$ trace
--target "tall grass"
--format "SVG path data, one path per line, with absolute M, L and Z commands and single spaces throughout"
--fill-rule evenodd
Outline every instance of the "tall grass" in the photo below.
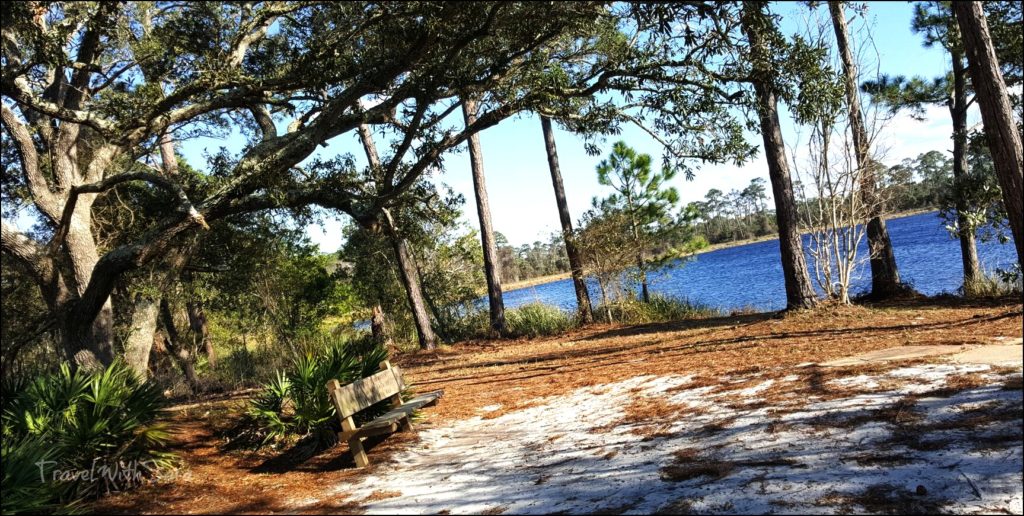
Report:
M 640 324 L 712 317 L 722 315 L 719 310 L 681 298 L 653 295 L 647 303 L 634 298 L 626 299 L 595 307 L 594 312 L 595 320 L 606 323 L 611 322 L 626 324 Z
M 712 317 L 723 315 L 719 310 L 678 298 L 654 295 L 647 304 L 634 298 L 621 300 L 593 308 L 596 322 L 611 322 L 625 324 L 640 324 Z M 534 301 L 505 311 L 508 338 L 524 337 L 532 338 L 562 334 L 579 325 L 575 315 L 554 306 Z M 489 313 L 484 307 L 466 311 L 463 316 L 450 324 L 452 341 L 487 338 L 489 331 Z
M 532 338 L 563 333 L 576 326 L 577 322 L 574 316 L 554 306 L 538 302 L 534 302 L 505 310 L 507 336 L 512 338 L 525 337 Z M 448 324 L 446 337 L 452 342 L 474 339 L 485 339 L 489 337 L 490 321 L 489 313 L 486 308 L 476 307 L 465 310 L 459 318 L 450 320 Z
M 1019 269 L 1012 269 L 1009 271 L 997 270 L 996 274 L 984 274 L 978 279 L 972 282 L 965 282 L 961 290 L 964 296 L 970 298 L 1000 297 L 1017 295 L 1015 296 L 1020 296 L 1024 290 L 1022 283 L 1022 276 Z
M 506 322 L 509 335 L 513 337 L 535 337 L 555 335 L 563 333 L 577 325 L 574 317 L 565 311 L 551 305 L 536 302 L 522 305 L 516 308 L 506 311 Z

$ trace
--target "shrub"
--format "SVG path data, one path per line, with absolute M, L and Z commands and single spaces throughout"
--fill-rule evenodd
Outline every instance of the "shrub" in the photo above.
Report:
M 335 444 L 338 427 L 336 412 L 326 390 L 327 381 L 334 378 L 344 384 L 372 375 L 378 370 L 381 362 L 387 360 L 387 350 L 366 338 L 350 340 L 334 337 L 321 337 L 300 343 L 301 351 L 293 357 L 286 371 L 278 371 L 273 379 L 263 384 L 261 393 L 250 403 L 245 420 L 234 432 L 233 445 L 259 447 L 289 443 L 301 439 L 309 440 L 315 449 L 320 449 Z M 372 411 L 362 417 L 374 417 L 379 411 Z
M 166 402 L 155 383 L 139 381 L 128 366 L 119 361 L 102 371 L 90 374 L 72 373 L 65 363 L 58 372 L 39 376 L 30 381 L 5 381 L 2 407 L 4 513 L 36 511 L 110 491 L 133 487 L 158 472 L 174 466 L 176 456 L 163 450 L 169 438 L 168 426 L 157 421 Z M 50 478 L 44 481 L 39 477 L 54 475 L 57 470 L 64 472 L 92 472 L 92 478 Z M 24 473 L 25 464 L 30 464 L 31 476 Z

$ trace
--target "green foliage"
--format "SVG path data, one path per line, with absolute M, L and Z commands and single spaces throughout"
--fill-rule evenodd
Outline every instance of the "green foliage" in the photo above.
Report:
M 1 487 L 4 496 L 0 497 L 0 513 L 5 514 L 47 513 L 59 510 L 61 506 L 58 502 L 62 496 L 62 488 L 52 483 L 40 482 L 38 462 L 54 461 L 56 451 L 51 444 L 39 436 L 26 435 L 19 437 L 5 437 L 0 445 L 3 467 L 3 477 Z
M 617 322 L 625 324 L 640 324 L 712 317 L 722 315 L 717 310 L 682 299 L 657 295 L 653 295 L 649 301 L 645 303 L 633 298 L 621 299 L 610 304 L 597 306 L 594 311 L 596 320 L 600 322 Z
M 316 450 L 334 444 L 339 426 L 334 406 L 327 393 L 326 385 L 329 380 L 335 379 L 344 384 L 372 375 L 378 370 L 381 362 L 387 360 L 387 350 L 368 339 L 354 340 L 322 337 L 303 341 L 301 345 L 304 349 L 293 357 L 287 369 L 277 373 L 276 377 L 264 384 L 260 393 L 249 405 L 245 420 L 236 430 L 233 444 L 259 447 L 291 443 L 298 439 L 307 440 Z M 372 410 L 359 416 L 368 419 L 378 413 Z
M 506 319 L 509 335 L 515 337 L 524 337 L 533 338 L 543 336 L 557 335 L 565 332 L 575 326 L 576 322 L 573 315 L 556 307 L 538 302 L 523 305 L 506 311 Z
M 614 192 L 603 200 L 594 199 L 592 209 L 585 213 L 581 222 L 578 242 L 589 272 L 598 278 L 603 303 L 608 304 L 611 299 L 623 297 L 628 283 L 642 283 L 646 292 L 648 263 L 653 259 L 663 263 L 686 256 L 696 248 L 707 244 L 705 240 L 693 241 L 693 222 L 700 216 L 693 206 L 688 206 L 675 216 L 671 213 L 679 201 L 677 190 L 666 183 L 674 177 L 674 172 L 666 167 L 656 173 L 651 170 L 651 159 L 649 155 L 637 153 L 621 141 L 615 144 L 609 157 L 598 165 L 597 172 L 600 184 L 613 188 Z M 632 271 L 630 263 L 636 267 Z
M 651 168 L 651 158 L 648 154 L 638 153 L 623 141 L 614 143 L 610 156 L 597 165 L 598 182 L 602 185 L 611 187 L 615 192 L 599 202 L 595 199 L 594 204 L 601 204 L 605 210 L 624 210 L 627 215 L 636 220 L 636 229 L 640 231 L 663 222 L 672 208 L 679 202 L 678 190 L 665 184 L 676 175 L 672 169 L 664 168 L 659 172 L 653 172 Z
M 775 233 L 774 210 L 770 210 L 767 205 L 767 188 L 765 178 L 757 177 L 752 179 L 749 185 L 742 190 L 734 189 L 727 193 L 717 189 L 710 189 L 706 194 L 704 200 L 689 203 L 683 211 L 695 225 L 692 230 L 709 243 L 715 243 L 753 238 Z
M 57 373 L 38 376 L 30 381 L 9 379 L 5 381 L 2 412 L 4 467 L 4 512 L 31 512 L 107 492 L 133 487 L 151 476 L 174 466 L 176 456 L 163 450 L 169 439 L 169 428 L 158 420 L 165 401 L 157 386 L 150 382 L 140 382 L 124 363 L 116 362 L 110 367 L 92 374 L 72 373 L 65 363 Z M 68 473 L 93 471 L 94 478 L 68 478 Z M 141 474 L 125 474 L 134 471 Z
M 446 341 L 458 340 L 463 331 L 459 328 L 462 311 L 479 297 L 479 292 L 484 285 L 482 252 L 477 233 L 465 227 L 457 220 L 463 199 L 446 187 L 437 188 L 432 185 L 421 185 L 421 194 L 433 199 L 429 206 L 405 199 L 401 209 L 395 210 L 395 225 L 398 236 L 405 239 L 415 258 L 415 265 L 418 269 L 425 301 L 434 317 L 435 331 Z M 374 306 L 379 304 L 391 322 L 392 336 L 399 344 L 416 342 L 415 327 L 405 288 L 402 283 L 392 237 L 378 228 L 370 229 L 353 224 L 345 228 L 346 244 L 339 252 L 339 261 L 345 265 L 345 277 L 351 281 L 353 292 L 360 302 L 361 314 L 366 318 Z
M 631 291 L 638 281 L 637 271 L 629 271 L 636 262 L 636 249 L 633 243 L 628 217 L 621 211 L 601 211 L 595 208 L 586 212 L 580 222 L 577 238 L 577 243 L 587 273 L 595 277 L 598 282 L 601 304 L 608 305 L 615 299 L 625 297 L 627 289 Z
M 577 325 L 577 321 L 573 315 L 557 307 L 539 302 L 532 302 L 505 311 L 508 336 L 514 338 L 523 337 L 532 338 L 562 334 Z M 490 326 L 488 310 L 481 306 L 471 305 L 463 308 L 452 324 L 451 331 L 452 340 L 455 342 L 473 339 L 483 339 L 488 338 Z

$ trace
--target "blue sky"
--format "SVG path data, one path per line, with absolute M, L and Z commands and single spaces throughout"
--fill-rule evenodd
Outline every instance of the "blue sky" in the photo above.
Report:
M 560 228 L 548 169 L 539 118 L 530 115 L 512 118 L 480 134 L 494 227 L 514 245 L 547 239 L 550 233 Z M 904 2 L 869 2 L 866 21 L 870 26 L 878 56 L 877 72 L 889 74 L 935 76 L 945 73 L 949 67 L 942 49 L 922 47 L 921 38 L 911 32 L 912 4 Z M 939 106 L 929 109 L 927 122 L 917 122 L 902 114 L 891 120 L 879 138 L 880 146 L 887 149 L 883 161 L 892 164 L 930 150 L 948 150 L 951 128 L 946 108 Z M 609 194 L 597 181 L 595 167 L 602 157 L 586 155 L 581 139 L 570 133 L 556 129 L 556 138 L 570 211 L 575 221 L 590 205 L 591 197 Z M 742 167 L 727 165 L 703 166 L 691 182 L 679 176 L 672 183 L 680 192 L 682 203 L 701 199 L 711 187 L 722 190 L 741 189 L 755 177 L 767 177 L 767 171 L 760 152 L 758 158 Z M 468 227 L 477 227 L 468 154 L 464 149 L 445 158 L 445 170 L 433 179 L 446 183 L 466 198 L 463 218 Z M 342 221 L 329 216 L 322 226 L 310 226 L 306 231 L 323 251 L 335 251 L 341 244 Z M 214 152 L 219 146 L 236 149 L 240 139 L 230 138 L 226 141 L 207 139 L 183 142 L 179 149 L 191 163 L 202 164 L 204 151 Z M 640 151 L 659 158 L 662 148 L 639 128 L 629 127 L 617 138 L 609 139 L 608 146 L 619 138 Z M 802 4 L 784 3 L 775 5 L 775 11 L 783 15 L 782 29 L 788 34 L 799 31 L 807 14 Z M 354 132 L 338 137 L 319 153 L 326 155 L 343 152 L 352 153 L 361 165 L 366 162 Z M 788 145 L 798 141 L 796 130 L 784 119 L 784 135 Z M 851 32 L 864 23 L 863 19 L 851 20 Z M 750 141 L 760 146 L 760 136 L 751 133 Z M 874 74 L 877 67 L 868 65 L 862 72 Z

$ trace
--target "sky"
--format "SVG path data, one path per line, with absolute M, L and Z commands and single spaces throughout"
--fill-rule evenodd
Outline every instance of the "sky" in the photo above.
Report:
M 513 246 L 548 240 L 550 234 L 560 229 L 539 119 L 532 114 L 504 121 L 480 134 L 493 225 Z M 857 27 L 868 22 L 877 52 L 877 66 L 865 66 L 863 72 L 931 77 L 944 74 L 950 67 L 941 48 L 923 48 L 921 37 L 911 31 L 912 4 L 905 2 L 869 2 L 866 19 L 851 19 L 851 32 L 857 38 Z M 890 165 L 931 150 L 947 151 L 950 147 L 951 124 L 945 106 L 934 106 L 927 111 L 927 120 L 922 122 L 901 113 L 890 121 L 877 140 L 884 149 L 883 162 Z M 588 156 L 579 137 L 556 128 L 556 140 L 569 208 L 574 222 L 590 207 L 592 197 L 605 197 L 610 191 L 598 184 L 595 169 L 602 156 Z M 762 152 L 757 158 L 741 167 L 729 164 L 701 166 L 691 182 L 679 175 L 670 183 L 680 192 L 681 205 L 702 199 L 709 189 L 742 189 L 755 177 L 768 178 Z M 447 184 L 465 197 L 462 219 L 468 227 L 479 228 L 475 206 L 468 152 L 463 149 L 445 158 L 443 172 L 432 179 Z M 333 252 L 342 245 L 342 220 L 328 216 L 322 224 L 308 226 L 307 234 L 325 252 Z M 221 146 L 237 148 L 241 139 L 236 136 L 224 141 L 207 139 L 182 142 L 179 150 L 192 164 L 204 163 L 204 152 L 214 152 Z M 650 154 L 659 164 L 662 153 L 661 146 L 639 128 L 627 126 L 622 134 L 607 140 L 607 149 L 620 138 L 639 151 Z M 337 153 L 351 153 L 362 167 L 366 161 L 354 131 L 337 137 L 317 153 L 326 156 Z M 782 3 L 774 6 L 775 11 L 783 15 L 782 28 L 787 35 L 799 31 L 806 16 L 802 3 Z M 798 141 L 798 133 L 783 112 L 783 134 L 788 146 Z M 759 147 L 761 143 L 759 135 L 752 133 L 747 138 Z M 979 118 L 974 112 L 972 124 Z

